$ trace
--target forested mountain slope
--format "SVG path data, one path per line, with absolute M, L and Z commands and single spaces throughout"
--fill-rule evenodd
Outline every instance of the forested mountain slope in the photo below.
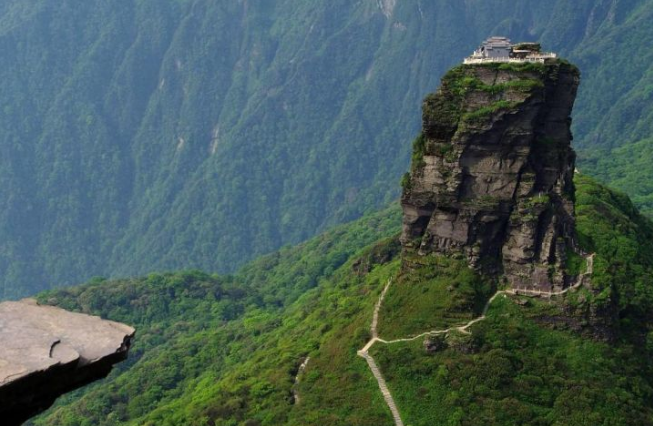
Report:
M 487 296 L 489 287 L 460 260 L 439 258 L 437 267 L 397 275 L 400 268 L 398 236 L 400 217 L 398 209 L 393 208 L 340 227 L 296 247 L 285 249 L 252 263 L 230 278 L 197 273 L 153 274 L 146 278 L 95 283 L 40 295 L 42 301 L 127 322 L 139 328 L 133 356 L 104 382 L 64 398 L 51 412 L 33 421 L 33 425 L 186 425 L 276 426 L 281 425 L 392 425 L 392 420 L 376 383 L 362 358 L 355 354 L 369 338 L 369 327 L 376 300 L 390 278 L 397 280 L 379 320 L 382 334 L 390 337 L 409 328 L 461 323 L 478 314 L 472 301 Z M 409 343 L 376 347 L 374 354 L 381 365 L 407 424 L 424 426 L 436 424 L 469 425 L 652 425 L 651 340 L 653 297 L 653 224 L 638 213 L 628 198 L 581 176 L 576 178 L 577 222 L 582 248 L 595 254 L 591 292 L 587 288 L 552 299 L 500 299 L 490 307 L 487 319 L 471 327 L 471 336 L 451 336 L 437 353 L 426 353 L 422 339 Z M 587 314 L 605 308 L 614 300 L 616 337 L 610 343 L 592 337 L 592 325 L 583 320 Z M 387 313 L 408 314 L 403 321 L 392 321 Z M 305 371 L 299 367 L 309 357 Z
M 650 146 L 649 91 L 652 0 L 575 0 L 358 1 L 107 0 L 0 0 L 0 297 L 15 298 L 52 286 L 79 282 L 96 275 L 123 276 L 157 270 L 198 267 L 206 270 L 231 271 L 252 257 L 307 238 L 325 228 L 381 206 L 398 196 L 397 181 L 408 165 L 411 140 L 419 125 L 418 114 L 422 95 L 435 87 L 444 71 L 462 59 L 489 34 L 504 34 L 515 39 L 534 39 L 574 60 L 585 74 L 576 111 L 576 139 L 585 156 L 642 139 L 639 145 Z M 599 176 L 616 180 L 625 172 L 637 179 L 640 171 L 633 172 L 627 149 L 612 173 Z M 598 173 L 607 167 L 594 162 L 580 165 Z M 648 188 L 637 199 L 648 206 Z

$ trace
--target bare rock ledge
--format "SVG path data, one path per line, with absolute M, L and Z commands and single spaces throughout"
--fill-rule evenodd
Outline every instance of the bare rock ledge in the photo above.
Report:
M 126 325 L 87 315 L 69 312 L 59 308 L 39 305 L 33 300 L 28 299 L 18 302 L 0 302 L 0 418 L 3 426 L 19 425 L 31 417 L 49 408 L 60 395 L 107 376 L 115 363 L 125 360 L 136 330 Z

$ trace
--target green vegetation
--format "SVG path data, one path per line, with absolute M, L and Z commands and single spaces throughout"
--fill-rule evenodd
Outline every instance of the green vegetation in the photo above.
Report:
M 644 214 L 653 217 L 653 166 L 653 138 L 648 138 L 629 145 L 609 150 L 588 150 L 582 151 L 583 157 L 582 167 L 584 173 L 589 173 L 604 182 L 610 182 L 610 186 L 628 193 L 634 202 Z
M 445 159 L 446 161 L 451 162 L 455 160 L 456 154 L 454 148 L 452 144 L 447 143 L 445 144 L 439 144 L 436 148 L 436 154 Z
M 410 173 L 408 172 L 403 175 L 400 183 L 403 190 L 409 190 L 412 188 L 411 177 Z
M 521 103 L 503 100 L 499 100 L 489 105 L 481 107 L 473 111 L 467 112 L 463 115 L 463 119 L 467 122 L 482 122 L 486 120 L 489 116 L 496 113 L 500 111 L 507 111 L 511 110 L 515 108 Z
M 389 278 L 395 279 L 381 313 L 380 332 L 383 337 L 401 337 L 468 321 L 479 314 L 494 286 L 471 271 L 462 260 L 442 257 L 407 257 L 413 268 L 401 273 L 396 236 L 399 226 L 399 209 L 394 207 L 249 264 L 233 277 L 219 277 L 196 272 L 154 274 L 142 279 L 111 281 L 97 280 L 84 286 L 45 293 L 39 300 L 129 323 L 139 328 L 133 355 L 104 381 L 63 398 L 55 408 L 31 423 L 40 426 L 178 425 L 277 426 L 375 426 L 391 423 L 390 415 L 365 362 L 355 354 L 368 339 L 373 308 Z M 651 340 L 651 309 L 653 225 L 636 211 L 626 197 L 608 190 L 585 176 L 577 178 L 579 236 L 583 247 L 596 253 L 594 280 L 599 290 L 612 289 L 606 300 L 618 300 L 619 337 L 609 345 L 592 339 L 587 307 L 601 308 L 603 293 L 574 293 L 551 302 L 526 299 L 519 306 L 507 299 L 497 298 L 489 313 L 489 319 L 472 327 L 472 335 L 452 334 L 445 339 L 447 348 L 430 356 L 423 350 L 421 340 L 406 345 L 377 346 L 373 349 L 408 424 L 501 425 L 651 425 L 653 344 L 641 345 Z M 298 367 L 308 355 L 312 358 L 297 387 L 301 402 L 295 405 L 292 392 Z M 588 327 L 589 333 L 579 333 L 576 326 Z
M 577 194 L 576 208 L 578 233 L 581 246 L 587 251 L 596 253 L 592 283 L 600 293 L 595 302 L 605 304 L 617 301 L 620 321 L 624 331 L 632 331 L 640 335 L 649 332 L 653 307 L 653 223 L 640 214 L 626 195 L 612 191 L 600 185 L 587 176 L 581 175 L 576 178 Z
M 489 85 L 482 82 L 478 77 L 472 76 L 468 76 L 460 79 L 457 83 L 452 83 L 455 87 L 453 89 L 455 93 L 462 95 L 466 94 L 472 91 L 481 91 L 494 96 L 500 95 L 508 91 L 513 90 L 526 93 L 532 92 L 535 88 L 544 88 L 543 80 L 528 78 L 517 79 L 506 82 Z
M 652 394 L 650 353 L 642 353 L 629 345 L 610 345 L 582 337 L 572 331 L 549 328 L 539 317 L 542 311 L 534 305 L 519 306 L 508 299 L 499 298 L 492 306 L 487 320 L 472 326 L 472 336 L 451 335 L 447 340 L 449 348 L 430 355 L 422 347 L 422 340 L 409 343 L 375 346 L 373 352 L 403 413 L 405 423 L 416 426 L 447 425 L 558 425 L 591 426 L 600 424 L 621 425 L 651 425 L 653 416 L 650 400 Z
M 568 275 L 573 276 L 578 276 L 585 272 L 587 267 L 587 262 L 585 258 L 574 251 L 567 247 L 566 254 L 566 258 L 565 271 Z
M 433 93 L 428 95 L 423 102 L 423 120 L 428 127 L 435 126 L 443 136 L 447 134 L 452 135 L 456 130 L 461 116 L 463 97 L 462 93 L 458 92 L 455 87 L 450 86 L 446 81 L 450 73 L 443 79 L 443 88 L 441 93 Z
M 425 166 L 424 157 L 426 149 L 426 138 L 424 134 L 420 133 L 413 143 L 413 150 L 411 163 L 412 171 L 420 170 Z
M 453 133 L 461 121 L 465 123 L 482 123 L 490 116 L 500 111 L 508 111 L 520 105 L 524 99 L 514 101 L 514 95 L 506 100 L 507 95 L 517 92 L 522 94 L 522 98 L 536 90 L 544 87 L 543 76 L 551 65 L 532 63 L 510 63 L 506 64 L 492 63 L 477 65 L 460 65 L 452 69 L 443 77 L 441 90 L 438 94 L 427 97 L 424 103 L 424 117 L 430 123 L 437 124 L 439 129 Z M 535 74 L 535 78 L 518 78 L 505 82 L 490 84 L 483 82 L 477 75 L 479 66 L 499 70 L 509 69 L 519 73 L 521 77 L 528 74 Z M 466 112 L 464 102 L 472 92 L 480 92 L 490 95 L 490 103 Z
M 480 314 L 493 289 L 493 285 L 471 270 L 466 261 L 440 256 L 429 256 L 425 257 L 413 256 L 408 260 L 415 263 L 409 272 L 405 272 L 398 277 L 388 292 L 380 314 L 379 333 L 383 339 L 393 339 L 413 336 L 435 329 L 444 329 L 454 325 L 464 324 Z
M 513 71 L 519 73 L 529 72 L 541 74 L 545 74 L 547 65 L 541 63 L 533 62 L 509 62 L 505 63 L 485 63 L 474 66 L 481 66 L 487 68 L 505 71 Z
M 524 222 L 529 222 L 536 221 L 545 210 L 550 207 L 548 194 L 543 195 L 539 194 L 530 197 L 521 199 L 517 209 L 516 207 L 512 212 L 511 215 L 512 220 Z
M 538 194 L 521 200 L 520 207 L 527 209 L 531 209 L 539 207 L 550 204 L 550 198 L 548 194 Z
M 653 1 L 635 0 L 607 8 L 590 1 L 541 0 L 522 8 L 507 0 L 408 2 L 398 2 L 389 20 L 370 2 L 308 2 L 295 0 L 264 3 L 139 0 L 119 7 L 98 0 L 52 3 L 38 0 L 9 0 L 0 6 L 1 66 L 0 131 L 0 273 L 3 297 L 19 297 L 50 286 L 76 282 L 93 275 L 121 275 L 190 267 L 231 272 L 247 260 L 388 203 L 398 195 L 394 185 L 410 159 L 409 137 L 416 129 L 415 111 L 424 93 L 437 87 L 439 77 L 491 31 L 527 31 L 547 46 L 581 62 L 586 76 L 578 101 L 575 132 L 589 171 L 634 193 L 639 204 L 648 206 L 651 187 L 632 185 L 646 179 L 651 130 L 650 76 Z M 54 409 L 30 423 L 39 426 L 279 426 L 377 426 L 391 421 L 370 370 L 355 353 L 369 337 L 370 314 L 386 281 L 396 279 L 381 318 L 382 334 L 395 337 L 462 322 L 477 316 L 493 288 L 456 259 L 434 258 L 401 275 L 394 239 L 401 221 L 396 207 L 252 262 L 230 277 L 193 271 L 150 275 L 140 279 L 95 280 L 84 286 L 41 294 L 40 301 L 129 323 L 139 328 L 132 356 L 105 380 L 62 398 Z M 578 325 L 557 321 L 561 306 L 530 301 L 523 307 L 499 298 L 487 321 L 476 324 L 471 335 L 451 334 L 445 351 L 426 356 L 420 344 L 378 347 L 375 352 L 405 415 L 413 425 L 441 422 L 453 425 L 646 425 L 651 424 L 653 332 L 653 227 L 624 196 L 581 176 L 578 180 L 578 229 L 581 246 L 596 254 L 593 281 L 597 291 L 573 293 L 565 299 Z M 427 96 L 424 116 L 450 130 L 461 121 L 460 91 L 451 90 L 439 101 Z M 457 68 L 444 79 L 461 79 L 462 90 L 481 90 L 497 96 L 506 90 L 529 91 L 537 86 L 527 80 L 512 87 L 480 86 Z M 619 332 L 610 346 L 576 331 L 594 326 L 587 315 L 599 313 Z M 512 106 L 500 100 L 463 118 L 473 120 Z M 299 364 L 310 355 L 311 361 L 297 388 L 302 401 L 296 404 L 292 393 Z M 538 64 L 500 64 L 501 69 L 540 73 Z M 596 146 L 617 154 L 616 159 L 587 156 Z M 570 257 L 567 270 L 582 271 L 582 260 Z M 414 152 L 422 161 L 427 142 L 422 138 Z
M 540 80 L 532 79 L 521 79 L 517 80 L 513 80 L 509 82 L 500 84 L 494 86 L 502 89 L 502 91 L 506 91 L 511 89 L 527 93 L 532 91 L 535 89 L 544 87 L 544 83 Z

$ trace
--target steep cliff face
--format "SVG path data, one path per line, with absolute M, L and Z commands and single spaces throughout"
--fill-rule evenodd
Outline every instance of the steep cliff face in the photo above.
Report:
M 569 257 L 577 252 L 575 240 L 573 179 L 575 154 L 571 147 L 570 116 L 580 79 L 578 69 L 564 61 L 555 60 L 545 63 L 462 65 L 450 71 L 443 79 L 441 88 L 424 101 L 422 134 L 415 140 L 411 172 L 404 177 L 402 203 L 404 214 L 402 241 L 404 249 L 424 255 L 431 253 L 464 254 L 472 266 L 489 273 L 503 273 L 512 287 L 537 289 L 547 291 L 564 287 L 571 279 L 565 267 Z

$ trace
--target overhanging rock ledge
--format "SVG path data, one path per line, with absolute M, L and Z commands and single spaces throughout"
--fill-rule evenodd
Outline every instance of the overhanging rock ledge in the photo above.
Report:
M 60 395 L 105 377 L 116 363 L 126 359 L 136 329 L 126 325 L 83 314 L 69 312 L 59 308 L 39 305 L 33 300 L 27 299 L 22 301 L 0 303 L 0 418 L 3 426 L 19 425 L 31 417 L 49 408 Z

